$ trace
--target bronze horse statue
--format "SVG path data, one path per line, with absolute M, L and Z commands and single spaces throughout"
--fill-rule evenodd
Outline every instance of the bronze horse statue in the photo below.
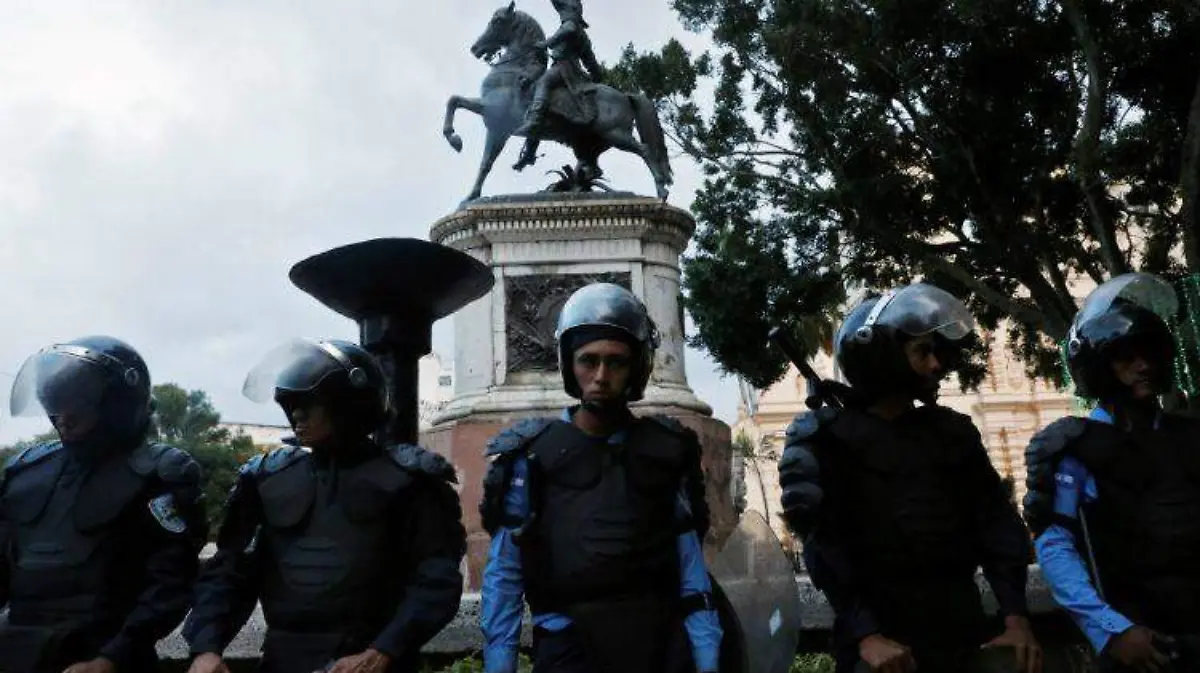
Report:
M 463 142 L 454 129 L 455 112 L 462 108 L 481 115 L 486 128 L 486 140 L 477 177 L 467 201 L 480 197 L 483 184 L 510 137 L 514 136 L 523 123 L 533 95 L 533 84 L 547 68 L 547 50 L 538 44 L 546 39 L 544 31 L 534 18 L 516 9 L 514 2 L 494 12 L 484 32 L 471 47 L 472 55 L 489 63 L 492 68 L 481 84 L 481 94 L 477 99 L 451 95 L 447 103 L 443 134 L 455 151 L 461 151 Z M 540 139 L 556 141 L 572 148 L 578 161 L 576 172 L 596 179 L 602 174 L 598 164 L 599 156 L 612 147 L 641 156 L 653 176 L 658 197 L 666 199 L 673 178 L 663 131 L 654 104 L 642 93 L 625 93 L 605 84 L 589 84 L 569 87 L 552 95 L 545 129 L 537 134 Z M 577 107 L 582 96 L 592 96 L 593 112 L 586 123 L 578 123 L 568 116 L 558 113 L 554 101 L 565 95 L 572 96 Z M 641 140 L 632 135 L 635 125 Z

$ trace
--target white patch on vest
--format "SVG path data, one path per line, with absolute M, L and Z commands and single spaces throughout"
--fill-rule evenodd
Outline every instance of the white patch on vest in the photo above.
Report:
M 769 623 L 770 635 L 773 637 L 781 627 L 782 623 L 782 618 L 780 610 L 777 607 L 773 612 L 770 618 Z
M 523 478 L 519 477 L 514 477 L 512 481 L 512 485 L 516 487 L 522 487 L 525 483 Z
M 1063 473 L 1056 473 L 1055 478 L 1056 482 L 1065 486 L 1069 487 L 1074 485 L 1075 479 L 1072 475 Z
M 187 529 L 186 522 L 177 514 L 172 494 L 166 494 L 151 500 L 148 505 L 150 512 L 162 527 L 169 532 L 178 534 L 183 532 Z

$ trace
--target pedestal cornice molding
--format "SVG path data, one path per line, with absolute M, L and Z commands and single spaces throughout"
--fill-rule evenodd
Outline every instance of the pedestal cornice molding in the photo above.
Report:
M 548 195 L 534 198 L 475 202 L 437 221 L 430 230 L 431 241 L 463 251 L 499 243 L 626 238 L 666 243 L 679 250 L 685 249 L 695 229 L 695 221 L 687 211 L 652 198 L 631 196 L 579 199 Z

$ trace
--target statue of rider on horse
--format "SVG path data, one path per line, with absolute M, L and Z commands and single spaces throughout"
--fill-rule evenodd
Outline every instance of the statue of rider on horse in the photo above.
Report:
M 586 29 L 590 27 L 584 18 L 580 0 L 550 0 L 560 18 L 561 25 L 554 35 L 536 46 L 550 50 L 551 65 L 536 83 L 533 99 L 527 113 L 525 123 L 516 133 L 527 137 L 519 161 L 512 167 L 518 171 L 534 164 L 546 113 L 546 108 L 550 95 L 556 88 L 566 87 L 585 124 L 589 111 L 578 87 L 586 80 L 584 75 L 590 75 L 591 82 L 600 83 L 603 78 L 603 70 L 596 58 Z
M 484 183 L 509 138 L 517 135 L 528 140 L 514 169 L 520 170 L 535 163 L 539 142 L 549 140 L 571 147 L 578 162 L 572 174 L 594 181 L 602 175 L 597 158 L 612 147 L 638 156 L 644 161 L 654 180 L 657 195 L 665 200 L 673 179 L 665 137 L 653 102 L 642 93 L 621 91 L 600 82 L 602 70 L 587 35 L 580 0 L 551 0 L 562 21 L 558 30 L 549 37 L 534 18 L 516 8 L 515 0 L 493 13 L 483 33 L 471 47 L 471 54 L 489 64 L 490 70 L 482 83 L 479 97 L 451 96 L 447 103 L 442 134 L 456 151 L 462 151 L 462 138 L 453 130 L 456 110 L 465 109 L 481 116 L 487 131 L 478 174 L 467 201 L 479 198 Z

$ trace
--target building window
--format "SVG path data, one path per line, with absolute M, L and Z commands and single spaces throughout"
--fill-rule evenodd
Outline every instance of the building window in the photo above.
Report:
M 442 375 L 438 377 L 438 385 L 443 387 L 452 385 L 452 375 Z

